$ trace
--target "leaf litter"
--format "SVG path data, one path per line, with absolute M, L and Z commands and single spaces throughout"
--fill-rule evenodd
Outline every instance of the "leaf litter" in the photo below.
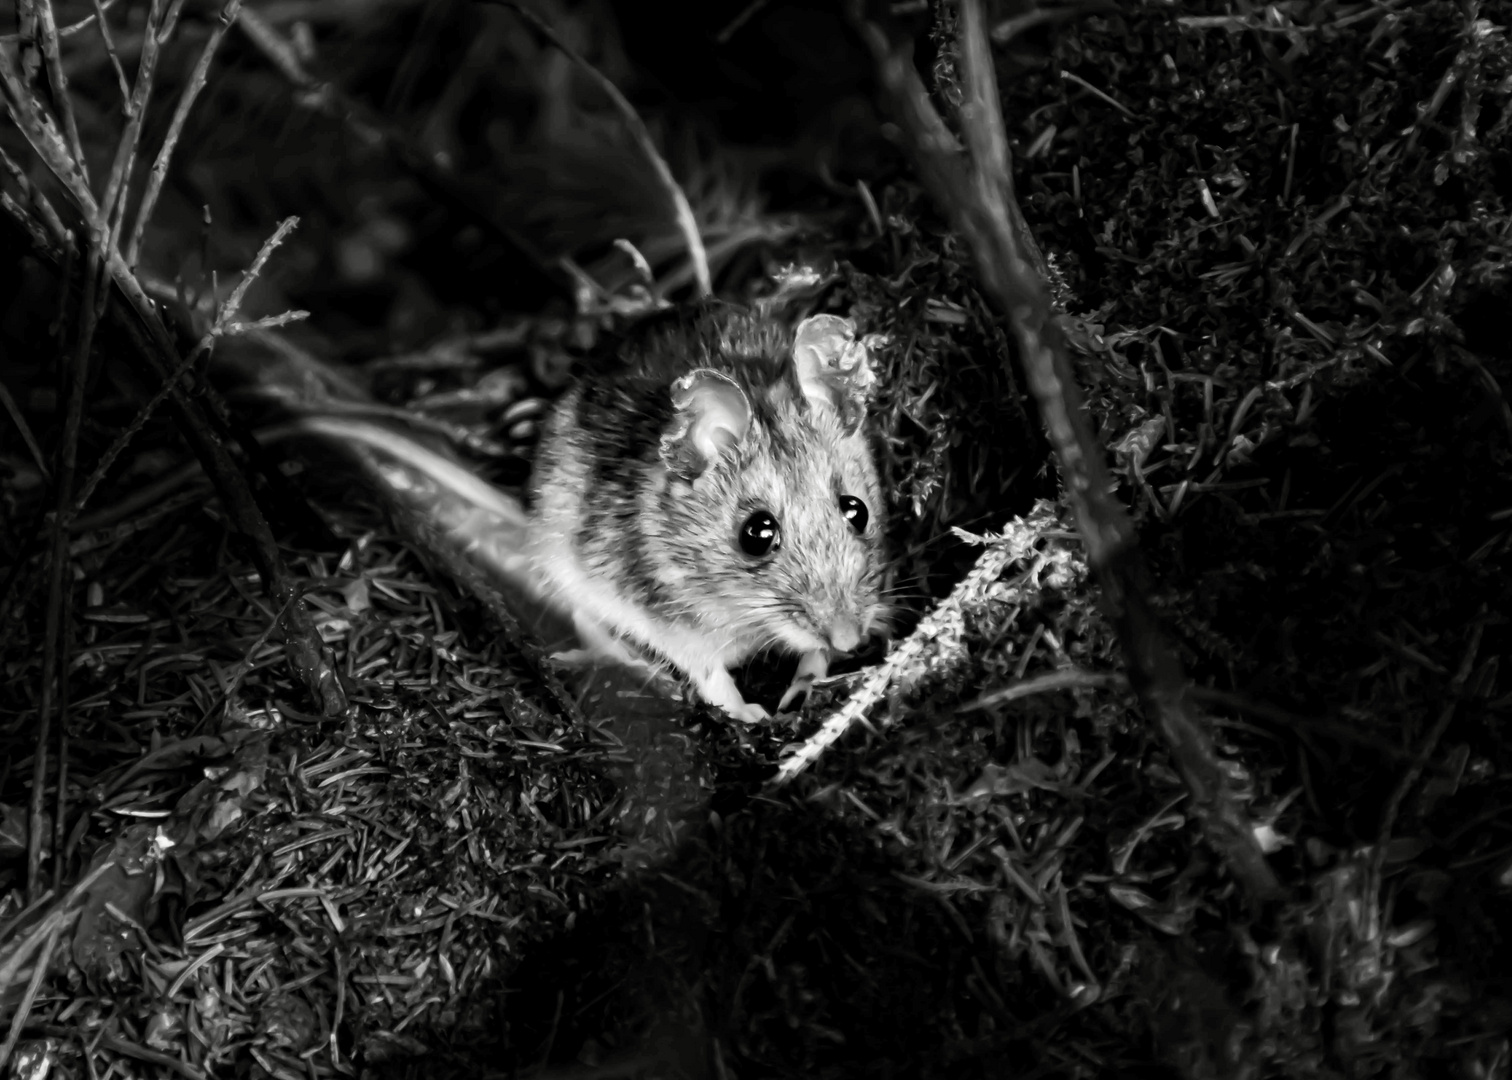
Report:
M 1001 69 L 1025 212 L 1058 267 L 1085 391 L 1164 589 L 1157 599 L 1288 896 L 1267 925 L 1244 915 L 1166 753 L 1142 727 L 1061 509 L 1040 440 L 1010 364 L 1012 346 L 975 287 L 964 251 L 907 181 L 877 185 L 872 215 L 858 208 L 827 300 L 891 339 L 882 403 L 899 579 L 916 598 L 899 637 L 938 647 L 911 688 L 883 693 L 836 744 L 780 790 L 766 783 L 776 763 L 811 736 L 866 672 L 824 686 L 808 719 L 750 734 L 696 712 L 672 724 L 627 708 L 620 722 L 566 711 L 512 637 L 371 511 L 321 503 L 341 543 L 292 562 L 354 709 L 341 719 L 316 716 L 270 631 L 275 617 L 211 503 L 179 503 L 74 550 L 85 593 L 72 669 L 63 882 L 80 885 L 28 905 L 6 855 L 0 979 L 8 1012 L 35 983 L 14 1068 L 128 1075 L 781 1075 L 1109 1075 L 1163 1068 L 1185 1075 L 1506 1075 L 1506 942 L 1496 914 L 1508 888 L 1505 696 L 1508 433 L 1504 176 L 1509 81 L 1506 4 L 1372 4 L 1144 5 L 1074 19 Z M 38 658 L 31 620 L 5 636 L 3 842 L 20 844 Z M 1063 569 L 1038 584 L 1015 562 L 937 608 L 934 604 L 1006 543 L 962 544 L 948 526 L 985 534 L 1031 522 L 1035 549 Z M 485 349 L 460 369 L 410 364 L 405 393 L 497 362 Z M 582 328 L 542 322 L 535 357 L 561 356 Z

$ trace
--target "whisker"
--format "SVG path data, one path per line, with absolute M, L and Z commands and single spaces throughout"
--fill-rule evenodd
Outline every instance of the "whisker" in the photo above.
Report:
M 923 590 L 906 590 L 894 588 L 880 591 L 880 595 L 888 597 L 909 600 L 927 600 L 932 598 L 930 594 Z

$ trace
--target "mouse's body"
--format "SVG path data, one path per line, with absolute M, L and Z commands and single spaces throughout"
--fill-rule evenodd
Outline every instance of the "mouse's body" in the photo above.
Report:
M 618 367 L 582 378 L 558 400 L 544 427 L 532 483 L 529 556 L 535 581 L 553 604 L 571 613 L 586 648 L 611 651 L 621 644 L 671 664 L 689 678 L 701 697 L 737 718 L 753 722 L 767 715 L 761 706 L 745 702 L 728 669 L 770 647 L 800 654 L 799 674 L 783 705 L 802 685 L 825 672 L 830 654 L 849 652 L 883 624 L 881 536 L 883 508 L 877 469 L 863 421 L 872 374 L 850 322 L 827 314 L 806 319 L 793 334 L 777 322 L 719 304 L 661 317 L 620 350 Z

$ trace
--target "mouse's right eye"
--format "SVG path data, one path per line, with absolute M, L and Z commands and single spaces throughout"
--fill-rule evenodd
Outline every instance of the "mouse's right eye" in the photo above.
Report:
M 781 544 L 780 528 L 776 518 L 767 510 L 758 510 L 749 515 L 740 528 L 738 536 L 740 547 L 747 554 L 754 557 L 766 556 L 780 548 Z

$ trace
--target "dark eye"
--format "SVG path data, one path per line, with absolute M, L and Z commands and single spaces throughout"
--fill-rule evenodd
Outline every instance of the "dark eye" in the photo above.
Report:
M 762 557 L 780 548 L 781 544 L 780 528 L 776 519 L 769 511 L 759 510 L 752 513 L 742 525 L 739 531 L 739 545 L 745 553 L 754 557 Z
M 849 495 L 842 495 L 839 500 L 839 505 L 843 515 L 857 534 L 861 534 L 865 532 L 869 519 L 869 514 L 865 503 L 859 498 Z

